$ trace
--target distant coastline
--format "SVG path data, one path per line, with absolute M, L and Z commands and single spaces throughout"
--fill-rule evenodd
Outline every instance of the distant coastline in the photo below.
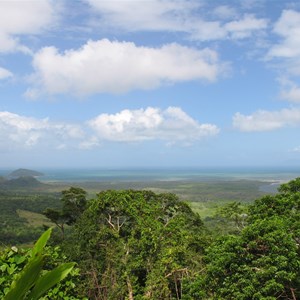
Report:
M 244 168 L 241 167 L 237 168 L 154 168 L 146 168 L 110 169 L 106 168 L 100 169 L 88 169 L 39 169 L 37 170 L 45 175 L 38 179 L 43 182 L 75 182 L 98 181 L 103 181 L 107 182 L 112 181 L 206 181 L 255 180 L 264 182 L 275 185 L 278 185 L 300 176 L 300 168 L 253 168 Z M 11 170 L 0 170 L 0 176 L 6 176 Z

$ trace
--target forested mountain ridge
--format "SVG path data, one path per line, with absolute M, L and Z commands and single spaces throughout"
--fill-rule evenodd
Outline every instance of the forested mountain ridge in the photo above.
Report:
M 0 189 L 1 189 L 8 190 L 6 189 L 13 190 L 23 188 L 29 189 L 33 188 L 44 187 L 48 186 L 46 184 L 42 183 L 35 178 L 31 176 L 19 176 L 21 177 L 13 178 L 9 179 L 3 178 L 3 180 L 0 179 Z
M 29 176 L 34 177 L 43 176 L 44 174 L 40 172 L 34 170 L 24 169 L 20 168 L 20 169 L 15 170 L 10 173 L 7 177 L 10 178 L 27 177 Z

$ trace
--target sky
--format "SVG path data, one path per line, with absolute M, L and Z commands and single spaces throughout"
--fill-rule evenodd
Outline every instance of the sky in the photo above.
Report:
M 0 168 L 88 168 L 250 167 L 300 167 L 300 1 L 276 0 L 72 0 L 0 0 Z

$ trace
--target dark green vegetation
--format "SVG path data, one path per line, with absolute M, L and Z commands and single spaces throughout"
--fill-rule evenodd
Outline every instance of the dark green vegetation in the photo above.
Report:
M 32 189 L 38 189 L 42 190 L 47 187 L 46 186 L 46 185 L 38 181 L 38 180 L 31 176 L 23 176 L 19 177 L 10 179 L 4 179 L 3 177 L 1 181 L 0 179 L 0 188 L 3 190 L 8 190 L 8 191 L 12 190 L 17 191 L 15 190 Z
M 70 186 L 79 187 L 78 183 L 68 185 L 64 183 L 56 183 L 48 184 L 42 183 L 33 177 L 21 177 L 13 179 L 0 178 L 0 245 L 29 243 L 38 238 L 43 230 L 43 225 L 50 225 L 41 214 L 48 208 L 52 210 L 61 210 L 63 205 L 63 201 L 61 201 L 61 190 L 67 190 Z M 188 201 L 195 212 L 199 213 L 203 220 L 211 228 L 214 222 L 211 218 L 214 214 L 218 206 L 234 201 L 240 202 L 246 204 L 251 202 L 264 194 L 258 190 L 264 183 L 256 181 L 243 181 L 227 181 L 187 182 L 182 181 L 148 182 L 86 182 L 80 183 L 80 187 L 88 192 L 87 198 L 94 198 L 99 191 L 132 189 L 141 190 L 145 189 L 160 193 L 175 193 L 180 199 Z M 219 228 L 224 228 L 222 223 Z
M 247 221 L 247 226 L 237 235 L 231 235 L 219 238 L 207 251 L 206 261 L 207 259 L 206 273 L 203 277 L 211 299 L 300 299 L 300 250 L 299 246 L 300 238 L 300 177 L 287 184 L 282 185 L 279 189 L 279 194 L 272 196 L 266 196 L 255 201 L 254 205 L 250 206 Z
M 86 275 L 82 282 L 87 295 L 91 299 L 122 299 L 126 296 L 130 299 L 178 299 L 182 297 L 183 291 L 182 282 L 185 277 L 193 278 L 202 265 L 201 258 L 207 243 L 204 232 L 204 226 L 199 216 L 193 213 L 189 206 L 182 202 L 173 194 L 156 194 L 150 191 L 141 191 L 126 190 L 122 191 L 107 191 L 99 193 L 96 198 L 90 201 L 88 207 L 75 225 L 74 232 L 64 243 L 70 245 L 72 240 L 77 240 L 76 246 L 69 250 L 69 254 L 72 260 L 76 261 L 85 271 Z
M 60 207 L 59 198 L 59 194 L 54 194 L 42 193 L 38 191 L 27 191 L 26 193 L 19 191 L 13 192 L 6 190 L 0 190 L 0 203 L 1 207 L 0 214 L 0 243 L 3 245 L 15 244 L 30 243 L 40 235 L 43 231 L 43 223 L 32 225 L 23 217 L 20 217 L 21 212 L 29 212 L 26 214 L 30 217 L 30 213 L 40 213 L 48 207 Z
M 62 191 L 62 196 L 61 200 L 63 204 L 60 210 L 56 209 L 48 208 L 42 213 L 60 229 L 62 234 L 62 238 L 64 239 L 65 233 L 65 225 L 74 225 L 85 209 L 87 204 L 86 196 L 87 192 L 80 188 L 72 187 L 70 189 Z
M 286 299 L 300 299 L 300 178 L 280 186 L 278 193 L 271 195 L 264 195 L 258 190 L 261 183 L 242 181 L 238 182 L 164 183 L 138 183 L 136 189 L 121 189 L 131 187 L 129 183 L 123 183 L 96 194 L 94 188 L 90 182 L 88 192 L 78 187 L 67 187 L 60 195 L 47 192 L 37 194 L 38 189 L 32 188 L 24 198 L 26 203 L 36 192 L 34 201 L 39 202 L 39 197 L 49 197 L 39 208 L 57 228 L 56 233 L 51 240 L 52 246 L 47 249 L 50 268 L 65 261 L 77 263 L 76 273 L 53 290 L 50 299 L 95 299 L 112 300 L 181 299 L 185 300 L 202 299 L 261 299 L 265 300 Z M 16 254 L 10 250 L 4 250 L 0 272 L 0 286 L 3 291 L 11 280 L 16 269 L 20 268 L 29 255 L 20 252 Z M 188 203 L 180 201 L 189 194 L 194 203 L 201 203 L 208 213 L 204 219 Z M 19 214 L 23 213 L 31 209 L 23 207 Z M 194 202 L 201 193 L 201 201 Z M 169 191 L 179 193 L 179 197 Z M 253 203 L 253 197 L 258 198 Z
M 37 171 L 26 169 L 18 169 L 16 170 L 15 170 L 8 175 L 9 179 L 10 178 L 27 177 L 32 176 L 32 177 L 41 176 L 44 174 Z

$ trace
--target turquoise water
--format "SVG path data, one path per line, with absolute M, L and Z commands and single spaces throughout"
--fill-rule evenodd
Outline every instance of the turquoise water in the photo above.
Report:
M 300 168 L 204 168 L 185 168 L 175 169 L 36 169 L 45 175 L 38 178 L 41 181 L 64 181 L 68 182 L 91 181 L 197 181 L 232 180 L 261 180 L 271 182 L 287 181 L 300 176 Z M 11 170 L 0 170 L 0 176 L 6 176 Z

